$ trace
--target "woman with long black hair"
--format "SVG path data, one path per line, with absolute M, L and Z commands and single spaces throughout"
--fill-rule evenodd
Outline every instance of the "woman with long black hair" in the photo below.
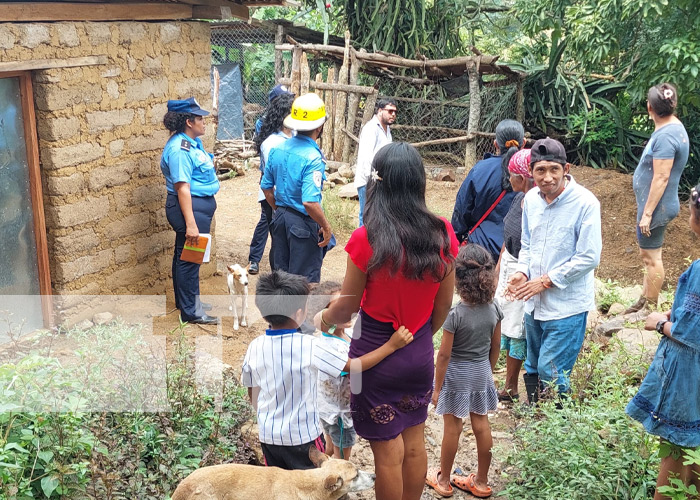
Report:
M 370 441 L 374 456 L 376 477 L 376 496 L 377 500 L 420 498 L 427 469 L 427 457 L 424 441 L 424 426 L 432 393 L 434 369 L 432 336 L 443 324 L 451 305 L 454 289 L 454 264 L 459 245 L 450 223 L 430 212 L 425 203 L 426 178 L 423 163 L 416 149 L 407 143 L 398 142 L 384 146 L 375 156 L 369 181 L 363 226 L 354 231 L 346 247 L 348 254 L 346 273 L 340 298 L 316 316 L 316 326 L 325 331 L 348 321 L 360 309 L 360 317 L 356 323 L 350 350 L 350 358 L 357 358 L 385 343 L 397 328 L 402 325 L 414 333 L 414 341 L 365 372 L 355 375 L 351 366 L 351 410 L 356 433 Z
M 271 149 L 293 136 L 293 131 L 283 126 L 284 119 L 290 114 L 292 104 L 294 100 L 294 94 L 285 91 L 272 99 L 265 114 L 260 130 L 253 139 L 260 158 L 260 172 L 264 173 L 265 165 Z M 261 217 L 254 231 L 250 246 L 249 257 L 249 274 L 255 274 L 259 273 L 259 264 L 262 258 L 267 241 L 272 214 L 272 209 L 262 193 L 259 189 L 258 201 L 261 206 Z M 272 254 L 270 254 L 270 264 L 271 270 L 275 270 Z

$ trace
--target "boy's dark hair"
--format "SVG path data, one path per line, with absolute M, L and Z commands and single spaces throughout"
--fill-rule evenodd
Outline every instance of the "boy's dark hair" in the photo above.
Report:
M 466 303 L 478 305 L 490 303 L 493 299 L 496 290 L 495 265 L 492 257 L 483 247 L 477 244 L 468 244 L 460 249 L 456 261 L 456 288 L 459 295 Z
M 255 303 L 264 318 L 273 329 L 281 326 L 289 322 L 297 311 L 306 308 L 310 287 L 305 277 L 280 271 L 274 271 L 270 273 L 260 275 L 256 287 Z
M 307 317 L 312 318 L 319 312 L 329 306 L 331 296 L 340 292 L 342 287 L 342 286 L 339 282 L 331 281 L 327 281 L 322 283 L 321 283 L 312 289 L 308 300 L 307 313 Z

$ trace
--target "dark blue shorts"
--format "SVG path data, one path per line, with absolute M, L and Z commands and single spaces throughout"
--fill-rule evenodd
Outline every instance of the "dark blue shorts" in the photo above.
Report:
M 666 225 L 661 226 L 651 229 L 649 237 L 642 234 L 638 225 L 637 224 L 636 231 L 639 248 L 649 250 L 661 248 L 663 245 L 665 232 L 667 227 Z

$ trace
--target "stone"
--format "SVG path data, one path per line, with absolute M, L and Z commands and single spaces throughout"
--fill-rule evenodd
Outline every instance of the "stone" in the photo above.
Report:
M 186 65 L 187 61 L 187 55 L 178 53 L 170 53 L 170 72 L 174 74 L 181 73 L 184 69 Z
M 168 90 L 168 79 L 164 77 L 158 79 L 146 78 L 139 80 L 130 80 L 126 82 L 126 98 L 128 102 L 137 102 L 146 100 L 152 97 L 164 97 Z
M 7 25 L 0 25 L 0 48 L 5 50 L 10 49 L 15 45 L 16 41 L 16 37 Z
M 33 49 L 42 44 L 48 44 L 50 41 L 50 34 L 47 26 L 39 24 L 17 24 L 20 33 L 19 44 L 24 47 L 31 49 Z
M 131 174 L 128 169 L 120 168 L 124 165 L 130 165 L 127 163 L 121 163 L 118 165 L 110 165 L 93 169 L 90 175 L 89 184 L 91 191 L 98 191 L 106 187 L 112 187 L 122 185 L 128 182 L 131 178 Z
M 101 312 L 94 315 L 92 320 L 95 325 L 103 325 L 110 322 L 114 319 L 114 316 L 109 312 Z
M 342 176 L 341 176 L 339 172 L 334 172 L 329 176 L 327 180 L 337 185 L 338 184 L 346 185 L 349 181 L 350 180 L 346 178 Z
M 149 136 L 136 136 L 128 140 L 127 146 L 130 153 L 139 153 L 147 151 L 161 150 L 170 136 L 169 130 L 161 130 Z
M 87 84 L 76 84 L 72 85 L 68 88 L 63 89 L 51 84 L 42 84 L 35 87 L 35 102 L 38 109 L 42 111 L 55 111 L 62 110 L 77 104 L 95 104 L 102 102 L 102 90 L 100 86 Z
M 449 169 L 445 168 L 437 169 L 432 174 L 432 179 L 436 181 L 445 182 L 455 182 L 456 178 L 454 173 Z
M 75 254 L 80 254 L 97 247 L 100 241 L 93 229 L 85 229 L 81 230 L 76 230 L 64 236 L 56 237 L 53 241 L 53 245 L 55 249 L 55 253 L 60 255 Z
M 50 221 L 56 226 L 67 227 L 76 226 L 84 223 L 98 220 L 106 216 L 109 210 L 109 200 L 107 196 L 103 196 L 98 198 L 89 197 L 77 202 L 65 205 L 51 206 L 46 209 L 47 215 Z
M 136 248 L 137 258 L 139 261 L 143 260 L 147 256 L 155 254 L 172 247 L 173 243 L 173 232 L 169 230 L 168 231 L 164 231 L 147 236 L 136 241 Z
M 150 219 L 142 213 L 135 214 L 129 215 L 117 221 L 111 223 L 106 226 L 104 233 L 106 238 L 111 239 L 116 239 L 137 234 L 149 228 L 150 226 Z
M 108 95 L 113 99 L 115 100 L 119 98 L 120 93 L 119 91 L 119 87 L 116 81 L 112 80 L 110 80 L 107 84 L 106 90 Z
M 48 69 L 44 70 L 38 70 L 34 72 L 34 83 L 57 83 L 61 82 L 61 74 L 57 73 L 58 69 Z
M 195 379 L 198 387 L 201 388 L 222 390 L 223 375 L 233 368 L 229 365 L 222 362 L 222 360 L 198 348 L 195 352 Z
M 42 166 L 46 168 L 53 168 L 55 169 L 87 163 L 104 157 L 104 150 L 100 145 L 86 142 L 59 148 L 47 148 L 42 150 Z
M 595 328 L 594 333 L 597 335 L 605 336 L 609 337 L 616 333 L 620 331 L 624 328 L 625 320 L 623 317 L 619 316 L 604 322 L 600 324 Z
M 144 59 L 142 67 L 144 74 L 151 76 L 159 76 L 163 74 L 163 70 L 162 57 L 153 58 L 148 56 L 147 55 Z
M 108 146 L 109 147 L 110 155 L 113 157 L 117 157 L 121 155 L 123 151 L 125 142 L 125 141 L 120 139 L 110 142 Z
M 59 23 L 54 25 L 54 27 L 58 36 L 58 41 L 61 46 L 74 47 L 78 46 L 80 44 L 80 40 L 74 23 Z
M 119 270 L 107 277 L 106 281 L 109 283 L 112 290 L 123 287 L 134 285 L 153 275 L 154 271 L 150 263 L 143 263 L 138 265 Z
M 115 264 L 121 264 L 130 260 L 132 254 L 133 248 L 133 244 L 129 243 L 118 246 L 115 250 Z
M 163 118 L 167 111 L 167 102 L 155 104 L 151 106 L 147 113 L 148 119 L 148 123 L 161 125 Z
M 160 25 L 160 33 L 161 41 L 165 44 L 170 43 L 179 39 L 181 35 L 181 31 L 179 26 L 175 24 L 170 23 L 166 23 Z
M 456 168 L 456 175 L 460 176 L 464 176 L 466 173 L 466 167 L 462 166 Z
M 601 317 L 601 313 L 595 308 L 588 312 L 587 320 L 587 324 L 586 329 L 594 329 L 600 323 Z
M 70 262 L 59 262 L 54 265 L 55 277 L 56 281 L 63 283 L 74 281 L 83 276 L 93 274 L 103 270 L 109 267 L 113 253 L 111 249 L 101 251 L 94 255 L 87 255 L 76 259 Z
M 84 174 L 80 171 L 68 176 L 52 176 L 46 178 L 46 190 L 47 194 L 55 196 L 61 196 L 75 194 L 81 191 L 85 185 L 84 178 Z
M 610 307 L 608 311 L 608 315 L 610 316 L 614 316 L 622 314 L 626 310 L 625 306 L 619 303 L 613 303 Z
M 634 328 L 625 328 L 615 334 L 615 337 L 619 339 L 623 344 L 628 353 L 635 356 L 640 356 L 644 357 L 647 363 L 651 361 L 654 355 L 660 341 L 660 335 L 654 331 L 650 331 Z
M 103 22 L 88 22 L 84 24 L 87 34 L 89 42 L 94 46 L 110 42 L 111 38 L 110 24 Z
M 142 157 L 144 158 L 139 159 L 137 163 L 137 168 L 139 176 L 146 176 L 150 175 L 155 172 L 151 158 L 147 157 Z M 158 165 L 158 173 L 160 173 L 159 164 Z M 158 187 L 162 187 L 161 183 Z
M 339 189 L 337 195 L 339 198 L 352 199 L 358 199 L 357 188 L 352 184 L 348 184 Z
M 90 320 L 86 319 L 85 319 L 74 325 L 74 328 L 78 330 L 87 330 L 93 327 L 94 325 Z
M 68 139 L 73 137 L 79 133 L 80 129 L 80 120 L 76 117 L 62 117 L 54 118 L 48 117 L 41 120 L 37 120 L 37 131 L 40 139 L 48 141 L 54 141 Z
M 119 110 L 107 111 L 100 111 L 87 113 L 86 117 L 89 132 L 93 134 L 108 130 L 112 130 L 116 127 L 130 125 L 134 118 L 134 110 L 130 109 L 117 109 Z
M 209 93 L 211 85 L 209 76 L 199 78 L 193 77 L 176 83 L 175 89 L 177 95 L 205 95 Z M 204 103 L 203 99 L 199 99 L 199 102 Z M 209 109 L 208 107 L 203 105 L 205 108 Z
M 121 68 L 119 67 L 112 67 L 102 72 L 101 75 L 102 78 L 114 78 L 120 75 L 121 73 Z
M 337 173 L 341 176 L 347 178 L 347 179 L 351 179 L 354 177 L 355 173 L 353 168 L 347 165 L 341 165 L 338 169 Z
M 642 294 L 643 290 L 642 285 L 637 285 L 630 287 L 620 287 L 618 291 L 620 298 L 620 302 L 624 304 L 627 303 L 632 304 L 636 302 Z
M 123 22 L 117 23 L 119 30 L 119 42 L 125 44 L 130 44 L 142 40 L 146 34 L 146 30 L 143 23 L 133 22 Z

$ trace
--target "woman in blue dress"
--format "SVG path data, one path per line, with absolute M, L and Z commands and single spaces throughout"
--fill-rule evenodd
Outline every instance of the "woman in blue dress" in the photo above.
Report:
M 649 315 L 644 329 L 655 330 L 663 336 L 648 372 L 638 392 L 627 406 L 627 414 L 641 422 L 648 432 L 677 447 L 692 448 L 700 446 L 700 390 L 698 386 L 700 379 L 700 259 L 696 261 L 680 276 L 672 310 L 665 313 L 656 312 Z M 658 478 L 655 499 L 666 498 L 658 492 L 658 488 L 669 484 L 669 477 L 677 477 L 687 484 L 693 484 L 700 489 L 700 466 L 683 466 L 683 459 L 677 451 L 662 459 Z M 690 206 L 690 229 L 700 236 L 700 184 L 692 190 Z

